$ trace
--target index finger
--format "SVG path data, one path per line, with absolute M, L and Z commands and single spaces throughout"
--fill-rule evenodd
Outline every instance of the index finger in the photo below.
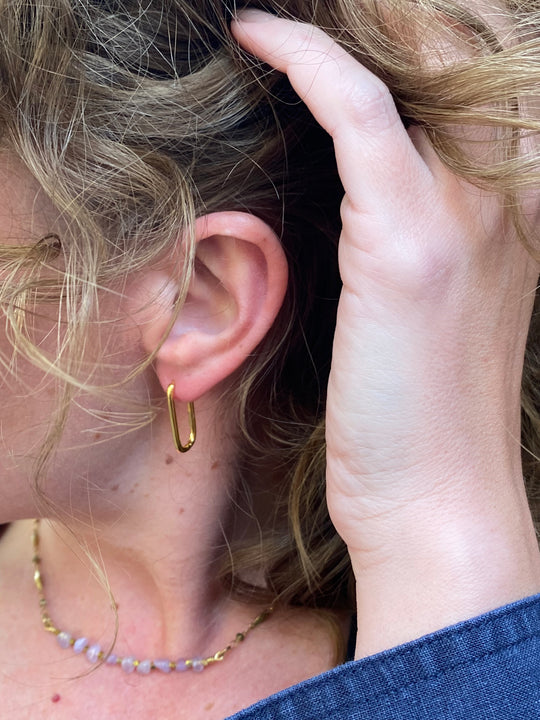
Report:
M 391 201 L 396 192 L 403 194 L 407 178 L 414 182 L 416 196 L 419 190 L 418 183 L 429 182 L 432 178 L 430 171 L 404 128 L 388 88 L 327 35 L 314 26 L 279 18 L 257 10 L 248 10 L 240 13 L 232 25 L 233 34 L 243 47 L 276 69 L 286 73 L 293 87 L 319 123 L 333 137 L 340 176 L 352 206 L 372 211 Z

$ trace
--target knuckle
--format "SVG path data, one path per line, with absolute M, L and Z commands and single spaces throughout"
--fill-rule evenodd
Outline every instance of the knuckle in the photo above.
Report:
M 348 250 L 341 255 L 347 258 L 346 267 L 341 267 L 346 279 L 350 277 L 350 267 L 360 267 L 362 275 L 380 287 L 385 288 L 393 294 L 404 294 L 411 299 L 421 300 L 437 297 L 449 287 L 456 268 L 449 246 L 443 239 L 432 236 L 426 224 L 421 222 L 412 223 L 404 219 L 360 209 L 345 196 L 341 206 L 341 217 Z M 359 281 L 355 277 L 353 285 Z
M 434 293 L 439 294 L 442 288 L 446 286 L 450 274 L 450 265 L 445 252 L 439 247 L 430 247 L 426 244 L 413 243 L 409 242 L 405 244 L 397 259 L 396 278 L 402 286 L 408 290 L 411 295 L 419 297 L 430 297 Z
M 354 227 L 359 221 L 360 210 L 356 206 L 351 200 L 348 195 L 345 195 L 341 203 L 340 210 L 340 215 L 342 226 L 343 228 Z
M 346 101 L 346 106 L 349 116 L 355 125 L 368 129 L 372 128 L 381 131 L 393 128 L 400 120 L 392 95 L 384 83 L 373 76 L 368 82 L 361 83 L 355 83 L 346 88 L 344 94 Z
M 391 265 L 391 282 L 412 300 L 430 303 L 433 306 L 438 305 L 442 298 L 452 294 L 452 290 L 460 273 L 460 263 L 453 249 L 443 238 L 425 233 L 425 228 L 420 228 L 416 232 L 412 228 L 404 235 L 396 237 L 393 249 L 393 257 Z

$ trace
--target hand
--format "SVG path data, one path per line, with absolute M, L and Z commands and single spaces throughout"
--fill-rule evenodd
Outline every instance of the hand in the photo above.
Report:
M 405 130 L 387 88 L 319 29 L 248 10 L 232 28 L 242 46 L 288 76 L 297 93 L 334 140 L 337 163 L 345 191 L 339 257 L 343 286 L 338 315 L 328 396 L 327 422 L 328 504 L 334 524 L 348 546 L 356 577 L 359 620 L 358 655 L 373 652 L 540 590 L 540 563 L 521 476 L 519 433 L 519 399 L 524 347 L 539 268 L 519 243 L 498 198 L 457 179 L 442 165 L 420 129 Z

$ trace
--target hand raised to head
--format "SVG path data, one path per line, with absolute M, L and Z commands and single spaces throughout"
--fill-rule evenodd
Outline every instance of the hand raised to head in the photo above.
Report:
M 349 548 L 358 584 L 359 654 L 376 651 L 540 589 L 540 565 L 521 480 L 519 433 L 519 398 L 524 349 L 538 269 L 517 239 L 498 196 L 484 192 L 455 177 L 441 163 L 420 129 L 405 130 L 386 86 L 319 29 L 248 10 L 233 25 L 233 33 L 244 48 L 287 75 L 294 89 L 333 139 L 340 176 L 345 189 L 339 256 L 343 285 L 336 330 L 327 409 L 327 496 L 333 522 Z

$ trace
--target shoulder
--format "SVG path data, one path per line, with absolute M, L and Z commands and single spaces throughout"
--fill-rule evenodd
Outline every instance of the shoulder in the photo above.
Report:
M 431 720 L 435 717 L 456 720 L 521 720 L 526 717 L 536 717 L 540 701 L 540 594 L 512 604 L 371 657 L 349 663 L 288 689 L 233 716 L 229 720 L 272 720 L 278 717 L 294 717 L 300 720 L 318 720 L 325 718 L 380 720 Z

